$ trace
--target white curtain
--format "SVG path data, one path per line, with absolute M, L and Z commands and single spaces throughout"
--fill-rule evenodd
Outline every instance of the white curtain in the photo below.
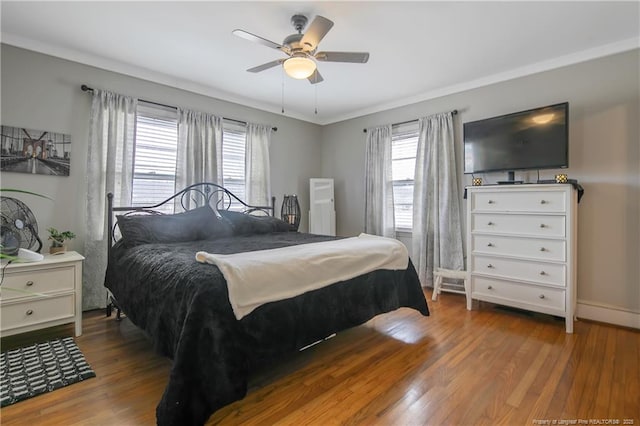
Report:
M 94 89 L 91 111 L 87 161 L 87 211 L 85 237 L 83 279 L 83 309 L 88 309 L 105 306 L 106 296 L 104 281 L 107 259 L 107 246 L 110 233 L 106 224 L 106 194 L 110 192 L 114 194 L 114 205 L 130 205 L 132 185 L 136 99 L 110 92 Z
M 271 205 L 270 167 L 269 150 L 271 136 L 272 126 L 256 124 L 248 124 L 246 130 L 245 174 L 245 184 L 246 192 L 244 201 L 251 205 L 262 206 L 267 206 Z
M 394 204 L 393 197 L 392 166 L 391 147 L 392 149 L 391 124 L 367 129 L 367 134 L 365 160 L 365 232 L 386 237 L 395 237 Z
M 222 118 L 207 113 L 187 110 L 178 107 L 178 147 L 177 151 L 175 189 L 177 192 L 190 185 L 201 182 L 210 182 L 222 185 L 222 145 L 223 131 Z M 177 199 L 175 206 L 176 212 L 194 207 L 193 202 L 197 205 L 202 205 L 202 200 L 184 199 L 184 205 Z
M 413 248 L 413 260 L 423 286 L 432 281 L 434 267 L 439 267 L 456 270 L 464 270 L 460 207 L 454 147 L 453 113 L 443 113 L 419 119 L 419 135 L 416 162 L 413 207 L 413 230 L 412 234 Z

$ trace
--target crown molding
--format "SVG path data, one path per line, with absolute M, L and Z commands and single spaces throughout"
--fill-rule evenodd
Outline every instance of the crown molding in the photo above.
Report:
M 267 112 L 317 124 L 304 115 L 295 113 L 279 113 L 282 106 L 257 102 L 256 100 L 232 94 L 212 87 L 145 68 L 91 54 L 73 49 L 69 49 L 3 32 L 1 36 L 1 43 L 55 57 L 93 67 L 164 85 L 202 95 L 233 103 Z
M 294 112 L 279 113 L 280 107 L 272 104 L 264 103 L 248 98 L 232 94 L 215 88 L 172 76 L 145 68 L 71 49 L 64 48 L 47 43 L 2 32 L 1 37 L 2 43 L 102 69 L 161 84 L 267 112 L 319 125 L 327 125 L 421 102 L 518 78 L 583 62 L 640 48 L 640 39 L 632 38 L 569 54 L 549 60 L 543 61 L 462 83 L 445 87 L 404 98 L 335 116 L 323 120 Z
M 640 48 L 640 39 L 636 38 L 628 39 L 577 52 L 552 59 L 531 64 L 504 72 L 495 74 L 478 79 L 429 91 L 413 96 L 400 99 L 390 102 L 354 111 L 348 114 L 333 117 L 317 124 L 325 125 L 356 118 L 437 98 L 498 83 L 575 64 Z

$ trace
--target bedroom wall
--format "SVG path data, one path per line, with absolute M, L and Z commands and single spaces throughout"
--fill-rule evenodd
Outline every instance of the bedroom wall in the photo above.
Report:
M 470 183 L 470 177 L 462 175 L 462 123 L 564 101 L 570 102 L 570 167 L 566 171 L 570 178 L 578 179 L 585 189 L 585 195 L 579 206 L 578 261 L 578 314 L 583 317 L 640 328 L 640 211 L 639 74 L 640 50 L 627 52 L 458 93 L 326 126 L 322 130 L 322 177 L 334 177 L 338 235 L 355 235 L 364 230 L 364 167 L 365 135 L 362 128 L 377 125 L 404 121 L 441 112 L 457 109 L 455 137 L 461 189 Z M 481 176 L 489 183 L 504 179 L 504 172 Z M 515 173 L 526 181 L 533 182 L 538 178 L 535 172 Z M 558 170 L 542 170 L 540 178 L 552 178 Z M 410 235 L 400 238 L 410 245 Z M 461 207 L 467 208 L 461 198 Z
M 317 125 L 170 87 L 3 44 L 1 48 L 1 122 L 5 125 L 66 133 L 71 135 L 72 144 L 70 177 L 62 177 L 2 172 L 0 187 L 25 189 L 50 196 L 54 202 L 27 195 L 13 195 L 25 202 L 36 215 L 41 239 L 46 240 L 46 229 L 53 226 L 61 230 L 72 230 L 78 237 L 71 241 L 71 249 L 83 252 L 86 194 L 85 183 L 87 145 L 91 95 L 81 91 L 80 84 L 113 91 L 160 103 L 185 107 L 246 121 L 269 124 L 277 127 L 278 131 L 273 133 L 270 151 L 272 192 L 276 198 L 276 210 L 278 216 L 284 194 L 298 194 L 303 212 L 309 209 L 309 178 L 320 176 L 320 129 Z M 84 309 L 93 308 L 103 301 L 85 299 Z M 307 220 L 303 217 L 300 230 L 307 230 Z

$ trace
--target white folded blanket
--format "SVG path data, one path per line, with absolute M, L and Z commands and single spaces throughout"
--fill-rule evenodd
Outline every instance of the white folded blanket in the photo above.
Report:
M 214 264 L 221 270 L 227 282 L 230 302 L 236 318 L 240 319 L 265 303 L 286 299 L 338 282 L 380 269 L 395 270 L 405 270 L 408 266 L 408 253 L 406 247 L 400 242 L 394 239 L 364 234 L 356 237 L 317 243 L 303 244 L 276 249 L 247 252 L 227 255 L 198 252 L 195 257 L 198 262 Z

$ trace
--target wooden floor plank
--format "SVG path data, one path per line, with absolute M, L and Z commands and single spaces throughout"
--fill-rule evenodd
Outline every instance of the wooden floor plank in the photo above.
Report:
M 627 419 L 640 426 L 640 331 L 582 321 L 576 322 L 574 335 L 566 335 L 563 320 L 548 316 L 501 308 L 484 302 L 472 311 L 465 310 L 464 296 L 444 294 L 434 303 L 426 293 L 433 316 L 425 318 L 408 308 L 376 317 L 365 325 L 348 330 L 299 354 L 293 354 L 252 377 L 247 397 L 216 412 L 209 420 L 208 425 L 348 425 L 533 424 L 534 420 L 577 420 Z M 126 319 L 118 322 L 98 311 L 84 313 L 84 334 L 75 340 L 98 377 L 3 408 L 0 412 L 1 425 L 155 425 L 155 408 L 166 386 L 171 364 L 169 360 L 155 354 L 144 334 Z M 61 326 L 0 340 L 3 350 L 73 334 L 73 326 Z

